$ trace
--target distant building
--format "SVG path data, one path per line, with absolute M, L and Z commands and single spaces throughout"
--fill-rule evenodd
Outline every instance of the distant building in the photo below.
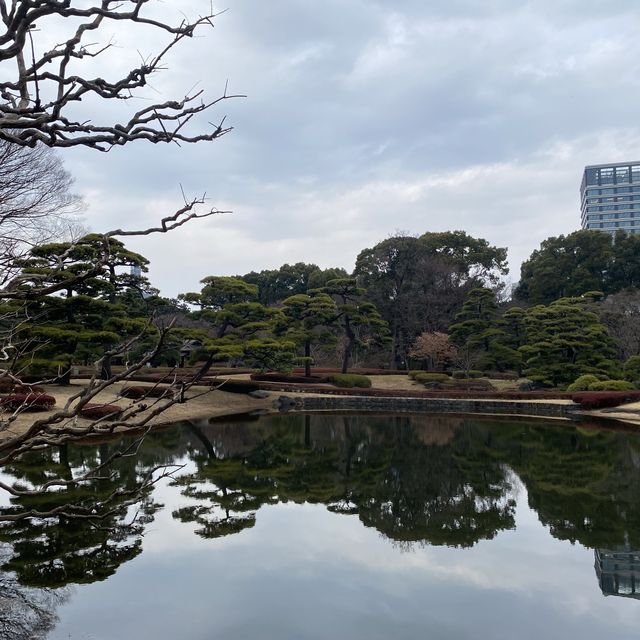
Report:
M 580 190 L 581 198 L 581 221 L 583 229 L 598 230 L 614 233 L 618 230 L 636 233 L 640 231 L 640 162 L 622 163 L 586 166 L 584 172 Z
M 601 590 L 604 596 L 610 595 L 640 599 L 640 553 L 625 546 L 617 549 L 595 549 L 595 569 Z

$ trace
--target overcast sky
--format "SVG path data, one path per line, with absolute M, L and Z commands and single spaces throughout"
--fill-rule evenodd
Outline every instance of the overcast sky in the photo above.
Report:
M 301 261 L 352 269 L 359 251 L 399 231 L 414 234 L 458 228 L 509 249 L 512 281 L 518 281 L 520 263 L 547 237 L 579 228 L 579 185 L 584 164 L 640 160 L 640 40 L 638 36 L 640 12 L 637 0 L 346 0 L 227 0 L 214 28 L 185 43 L 168 61 L 168 69 L 155 77 L 153 91 L 162 98 L 181 96 L 198 82 L 210 98 L 219 94 L 228 78 L 230 90 L 249 97 L 227 102 L 204 119 L 213 121 L 226 114 L 235 131 L 215 142 L 189 146 L 154 146 L 139 143 L 104 154 L 76 150 L 63 152 L 66 166 L 76 176 L 76 188 L 90 203 L 86 221 L 94 231 L 151 224 L 181 205 L 180 183 L 190 196 L 206 192 L 212 205 L 234 213 L 193 223 L 170 235 L 133 240 L 128 244 L 151 259 L 151 280 L 166 296 L 198 288 L 198 281 L 207 275 L 244 273 Z M 132 49 L 148 54 L 164 40 L 157 34 L 128 30 L 119 23 L 105 32 L 122 46 L 109 53 L 109 72 L 124 69 Z M 209 1 L 182 0 L 159 5 L 165 16 L 205 12 Z

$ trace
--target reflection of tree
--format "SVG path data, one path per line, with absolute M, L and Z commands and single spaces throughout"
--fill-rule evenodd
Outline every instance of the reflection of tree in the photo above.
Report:
M 393 540 L 471 546 L 480 539 L 491 538 L 500 530 L 513 527 L 513 501 L 506 497 L 510 487 L 501 464 L 482 452 L 482 442 L 468 445 L 474 430 L 460 427 L 465 422 L 458 418 L 427 418 L 433 432 L 430 436 L 427 428 L 413 428 L 420 419 L 405 417 L 308 417 L 287 416 L 265 420 L 252 428 L 253 446 L 248 448 L 245 424 L 243 453 L 226 456 L 219 435 L 227 430 L 221 425 L 198 435 L 198 440 L 208 437 L 216 446 L 206 447 L 193 457 L 198 471 L 178 480 L 184 495 L 196 502 L 173 512 L 176 519 L 199 524 L 197 534 L 206 537 L 216 537 L 254 526 L 256 512 L 262 505 L 282 501 L 322 503 L 335 512 L 358 514 L 365 525 L 374 527 Z
M 0 637 L 4 640 L 44 640 L 57 622 L 56 608 L 67 599 L 68 594 L 65 590 L 33 589 L 20 585 L 14 575 L 7 573 L 0 573 Z M 0 552 L 0 562 L 4 559 L 6 548 Z
M 623 433 L 581 430 L 572 428 L 552 429 L 544 427 L 516 426 L 502 433 L 500 444 L 501 456 L 519 475 L 527 486 L 530 507 L 538 513 L 541 522 L 550 528 L 553 537 L 580 543 L 588 548 L 613 547 L 627 543 L 636 548 L 640 548 L 640 477 L 638 471 L 640 456 L 639 444 L 636 438 Z
M 0 509 L 0 541 L 8 543 L 14 552 L 1 565 L 1 570 L 15 572 L 20 584 L 32 587 L 57 587 L 71 583 L 88 583 L 104 579 L 113 574 L 119 566 L 137 556 L 141 550 L 141 535 L 146 524 L 151 521 L 157 506 L 151 498 L 153 483 L 152 471 L 158 467 L 152 460 L 163 457 L 154 446 L 158 438 L 151 437 L 147 451 L 132 450 L 130 455 L 118 455 L 130 447 L 132 443 L 79 447 L 62 446 L 25 454 L 2 470 L 16 479 L 13 488 L 17 494 L 12 497 L 10 506 Z M 53 490 L 39 490 L 52 479 L 62 479 L 68 483 L 53 486 Z M 100 469 L 80 483 L 70 482 L 75 478 L 82 477 L 86 471 Z M 37 516 L 46 512 L 46 518 Z

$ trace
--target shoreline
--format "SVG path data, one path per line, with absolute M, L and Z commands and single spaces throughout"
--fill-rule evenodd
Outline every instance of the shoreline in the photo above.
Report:
M 186 402 L 174 404 L 150 420 L 144 427 L 159 427 L 185 421 L 194 421 L 255 412 L 278 413 L 283 401 L 285 413 L 377 413 L 450 414 L 542 419 L 571 422 L 594 419 L 602 423 L 602 429 L 618 426 L 622 428 L 640 427 L 640 403 L 629 404 L 619 408 L 590 411 L 583 411 L 570 400 L 507 400 L 432 398 L 397 396 L 378 397 L 350 395 L 313 394 L 302 390 L 285 393 L 276 390 L 270 391 L 268 397 L 258 399 L 245 394 L 230 393 L 202 386 L 194 386 L 186 393 Z M 56 406 L 50 411 L 21 414 L 6 428 L 0 432 L 0 443 L 23 434 L 35 421 L 49 416 L 62 409 L 69 398 L 86 386 L 78 379 L 68 386 L 47 386 L 46 392 L 56 398 Z M 92 403 L 117 404 L 123 408 L 132 406 L 139 401 L 122 398 L 117 393 L 131 382 L 120 382 L 112 385 L 94 399 Z M 74 427 L 79 429 L 92 423 L 89 419 L 74 419 Z M 113 432 L 120 434 L 128 432 L 126 427 L 119 427 Z M 79 439 L 92 434 L 78 434 Z M 132 425 L 132 431 L 140 428 Z

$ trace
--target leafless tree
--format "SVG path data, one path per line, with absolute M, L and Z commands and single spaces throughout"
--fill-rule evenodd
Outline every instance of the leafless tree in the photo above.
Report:
M 76 239 L 82 232 L 82 221 L 79 215 L 84 206 L 82 199 L 72 192 L 72 177 L 64 168 L 61 160 L 51 149 L 39 144 L 33 149 L 21 147 L 0 138 L 0 286 L 15 274 L 14 265 L 32 246 L 56 239 Z
M 185 18 L 176 23 L 158 18 L 149 9 L 155 4 L 166 14 L 167 6 L 150 0 L 103 0 L 92 3 L 67 0 L 0 0 L 0 136 L 9 158 L 20 158 L 22 152 L 32 152 L 44 162 L 51 160 L 42 146 L 61 148 L 79 146 L 103 151 L 135 141 L 188 143 L 215 140 L 230 130 L 223 117 L 207 131 L 187 132 L 197 115 L 232 97 L 225 88 L 219 97 L 206 101 L 201 91 L 190 92 L 178 98 L 152 103 L 133 111 L 121 122 L 96 123 L 90 119 L 96 110 L 85 111 L 98 101 L 124 105 L 138 97 L 152 75 L 165 67 L 168 54 L 181 42 L 203 28 L 211 28 L 216 15 L 211 9 L 193 20 Z M 0 443 L 0 465 L 23 453 L 86 435 L 108 435 L 124 428 L 145 431 L 164 410 L 185 398 L 185 394 L 207 374 L 205 369 L 185 383 L 174 375 L 166 379 L 166 391 L 158 398 L 129 402 L 118 415 L 109 415 L 96 419 L 82 419 L 82 412 L 103 392 L 119 382 L 130 380 L 155 356 L 172 326 L 157 327 L 157 348 L 106 381 L 95 376 L 60 408 L 28 422 L 28 426 Z M 100 274 L 109 266 L 109 238 L 166 233 L 191 221 L 219 213 L 218 209 L 206 206 L 206 197 L 185 198 L 182 206 L 150 228 L 118 229 L 103 233 L 104 255 L 95 259 L 89 267 L 79 272 L 66 270 L 64 254 L 56 267 L 58 278 L 22 270 L 0 283 L 0 305 L 11 305 L 13 319 L 0 318 L 0 358 L 6 363 L 0 379 L 20 385 L 19 372 L 9 366 L 15 359 L 15 326 L 25 322 L 37 322 L 19 304 L 53 295 Z M 91 75 L 86 64 L 115 46 L 110 39 L 94 45 L 107 25 L 125 25 L 166 35 L 166 42 L 158 52 L 134 64 L 122 77 L 109 80 Z M 24 491 L 39 492 L 55 491 L 65 483 L 80 484 L 106 471 L 101 468 L 71 479 L 54 479 L 45 486 L 25 488 L 0 487 L 16 498 Z M 0 428 L 8 431 L 31 408 L 36 396 L 27 390 L 25 401 L 10 410 L 4 407 Z M 108 501 L 95 510 L 84 505 L 64 505 L 66 517 L 98 519 L 111 508 Z M 74 202 L 66 199 L 64 186 L 69 186 L 69 178 L 58 165 L 57 185 L 63 188 L 51 203 L 62 208 Z M 139 493 L 168 471 L 159 467 L 136 488 Z M 104 354 L 109 357 L 129 352 L 136 337 Z M 9 242 L 18 240 L 18 228 L 0 227 Z M 54 46 L 46 44 L 52 28 L 56 34 L 67 29 Z M 5 267 L 10 270 L 16 262 L 10 251 L 5 251 Z M 59 513 L 21 514 L 23 518 L 57 517 Z M 20 183 L 12 183 L 10 173 L 7 190 L 16 189 Z M 30 347 L 22 345 L 21 355 Z M 36 206 L 49 206 L 36 200 Z
M 212 28 L 217 14 L 211 10 L 192 20 L 185 18 L 175 23 L 155 18 L 150 10 L 153 0 L 102 0 L 93 4 L 62 0 L 0 0 L 0 16 L 2 23 L 0 34 L 0 107 L 0 137 L 19 145 L 33 147 L 39 142 L 52 147 L 86 146 L 105 151 L 138 140 L 154 142 L 193 142 L 214 140 L 230 130 L 223 117 L 206 132 L 189 133 L 186 128 L 193 118 L 216 104 L 235 96 L 229 95 L 226 88 L 219 97 L 206 101 L 201 90 L 190 92 L 180 98 L 150 103 L 132 112 L 122 122 L 94 123 L 87 117 L 78 119 L 76 104 L 94 99 L 117 102 L 133 100 L 147 86 L 152 75 L 164 68 L 168 55 L 177 45 L 203 28 Z M 142 59 L 121 77 L 110 80 L 83 72 L 88 62 L 108 52 L 116 43 L 109 40 L 99 42 L 107 27 L 118 23 L 136 24 L 142 32 L 146 29 L 166 34 L 167 40 L 158 52 Z M 57 44 L 49 48 L 43 32 L 58 27 L 63 24 L 67 35 L 61 34 Z

